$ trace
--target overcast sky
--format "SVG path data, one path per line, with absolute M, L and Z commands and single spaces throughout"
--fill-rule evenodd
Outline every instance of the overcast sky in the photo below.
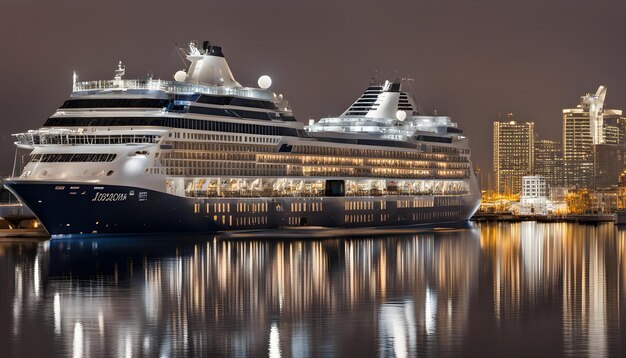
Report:
M 376 70 L 390 78 L 410 76 L 415 79 L 413 92 L 422 112 L 450 115 L 469 135 L 475 163 L 485 170 L 492 170 L 492 123 L 500 113 L 514 112 L 519 121 L 534 121 L 540 138 L 561 138 L 561 109 L 577 105 L 580 95 L 595 91 L 600 84 L 608 85 L 607 108 L 626 108 L 626 0 L 533 0 L 515 1 L 505 0 L 321 1 L 283 0 L 279 1 L 237 0 L 220 1 L 96 0 L 0 0 L 0 35 L 2 72 L 0 86 L 2 105 L 0 174 L 10 174 L 14 151 L 10 134 L 39 127 L 70 94 L 72 71 L 76 70 L 81 80 L 111 79 L 118 60 L 125 61 L 128 79 L 149 74 L 170 80 L 174 72 L 185 67 L 175 52 L 175 44 L 195 40 L 207 40 L 222 46 L 236 79 L 244 85 L 254 85 L 261 74 L 269 74 L 273 80 L 272 90 L 286 95 L 299 121 L 339 114 L 361 94 Z

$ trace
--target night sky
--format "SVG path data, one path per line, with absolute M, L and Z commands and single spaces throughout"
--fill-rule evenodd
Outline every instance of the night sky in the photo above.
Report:
M 185 67 L 175 51 L 175 43 L 181 45 L 190 40 L 208 40 L 222 47 L 237 80 L 244 85 L 255 85 L 259 75 L 268 74 L 274 79 L 273 90 L 286 95 L 299 121 L 339 114 L 361 94 L 376 71 L 388 78 L 411 77 L 415 79 L 412 91 L 423 114 L 431 114 L 434 109 L 453 118 L 470 136 L 474 162 L 485 170 L 490 170 L 492 158 L 492 123 L 500 113 L 514 112 L 518 120 L 535 122 L 540 138 L 561 138 L 561 109 L 577 105 L 580 95 L 595 91 L 600 84 L 608 85 L 607 108 L 626 108 L 626 0 L 535 0 L 513 1 L 508 0 L 320 1 L 191 1 L 131 0 L 119 1 L 63 0 L 54 1 L 0 0 L 0 35 L 2 70 L 0 90 L 2 102 L 0 175 L 10 175 L 14 151 L 10 134 L 40 127 L 70 94 L 72 71 L 76 69 L 80 80 L 112 79 L 118 59 L 126 64 L 128 78 L 137 78 L 153 72 L 155 78 L 171 79 L 174 72 Z

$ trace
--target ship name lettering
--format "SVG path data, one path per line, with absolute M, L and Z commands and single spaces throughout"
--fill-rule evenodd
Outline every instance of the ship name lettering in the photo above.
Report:
M 97 192 L 92 200 L 92 201 L 107 202 L 113 202 L 126 201 L 127 199 L 127 194 L 125 193 L 103 193 Z

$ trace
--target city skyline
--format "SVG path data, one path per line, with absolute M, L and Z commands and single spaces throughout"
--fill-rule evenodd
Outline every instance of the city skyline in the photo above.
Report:
M 549 188 L 559 188 L 597 190 L 616 190 L 621 172 L 626 168 L 626 120 L 621 109 L 605 107 L 606 86 L 600 85 L 596 92 L 588 92 L 580 97 L 579 104 L 562 110 L 562 128 L 561 141 L 546 139 L 543 133 L 535 131 L 535 121 L 519 121 L 512 112 L 493 121 L 493 174 L 486 184 L 481 188 L 491 196 L 495 194 L 511 197 L 519 195 L 522 190 L 522 176 L 538 175 L 546 179 Z
M 299 121 L 341 113 L 354 101 L 354 93 L 363 92 L 373 74 L 389 78 L 410 76 L 415 79 L 409 91 L 415 92 L 421 112 L 451 115 L 467 131 L 473 152 L 473 161 L 486 173 L 491 171 L 490 143 L 486 136 L 497 113 L 515 112 L 520 119 L 535 121 L 542 138 L 557 140 L 561 134 L 560 110 L 570 106 L 573 98 L 605 83 L 610 90 L 607 107 L 626 108 L 626 84 L 622 84 L 626 69 L 621 65 L 626 59 L 626 51 L 619 44 L 624 43 L 626 5 L 616 1 L 535 3 L 503 4 L 491 0 L 477 4 L 397 2 L 383 10 L 376 3 L 366 4 L 357 12 L 351 4 L 285 4 L 271 11 L 261 4 L 249 3 L 199 5 L 198 11 L 183 17 L 172 16 L 180 7 L 157 2 L 125 4 L 124 9 L 114 6 L 100 7 L 79 2 L 64 4 L 71 11 L 59 12 L 53 19 L 46 16 L 59 4 L 40 4 L 40 13 L 32 14 L 29 4 L 10 2 L 9 12 L 15 14 L 0 25 L 3 34 L 9 34 L 13 28 L 21 28 L 20 36 L 5 37 L 6 56 L 2 63 L 9 69 L 3 91 L 6 118 L 0 127 L 3 152 L 7 153 L 0 163 L 0 173 L 9 175 L 13 161 L 12 134 L 38 127 L 69 96 L 73 69 L 82 80 L 111 78 L 118 60 L 124 60 L 129 74 L 140 75 L 150 72 L 167 80 L 183 65 L 173 52 L 174 44 L 194 39 L 206 39 L 223 46 L 243 84 L 253 84 L 261 74 L 269 74 L 275 80 L 272 88 L 288 97 Z M 233 31 L 231 16 L 205 18 L 207 12 L 235 14 L 241 23 L 260 24 L 258 31 Z M 122 18 L 122 26 L 95 28 L 89 26 L 95 17 Z M 571 17 L 591 12 L 596 16 L 587 17 L 585 26 L 575 27 L 567 26 Z M 595 48 L 605 48 L 599 62 L 595 51 L 583 50 L 592 42 Z M 28 56 L 33 51 L 47 54 L 44 66 L 38 56 Z M 39 26 L 22 26 L 25 17 Z M 389 41 L 405 37 L 411 41 Z M 281 21 L 263 21 L 279 17 Z

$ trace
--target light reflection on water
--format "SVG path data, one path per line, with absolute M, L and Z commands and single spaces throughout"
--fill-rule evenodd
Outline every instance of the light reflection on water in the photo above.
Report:
M 10 356 L 200 356 L 384 356 L 537 355 L 594 356 L 625 355 L 623 308 L 626 295 L 626 233 L 611 225 L 541 224 L 528 222 L 517 224 L 484 224 L 468 229 L 376 237 L 286 241 L 268 240 L 226 241 L 211 237 L 147 237 L 56 240 L 42 243 L 0 243 L 0 335 L 4 353 Z

